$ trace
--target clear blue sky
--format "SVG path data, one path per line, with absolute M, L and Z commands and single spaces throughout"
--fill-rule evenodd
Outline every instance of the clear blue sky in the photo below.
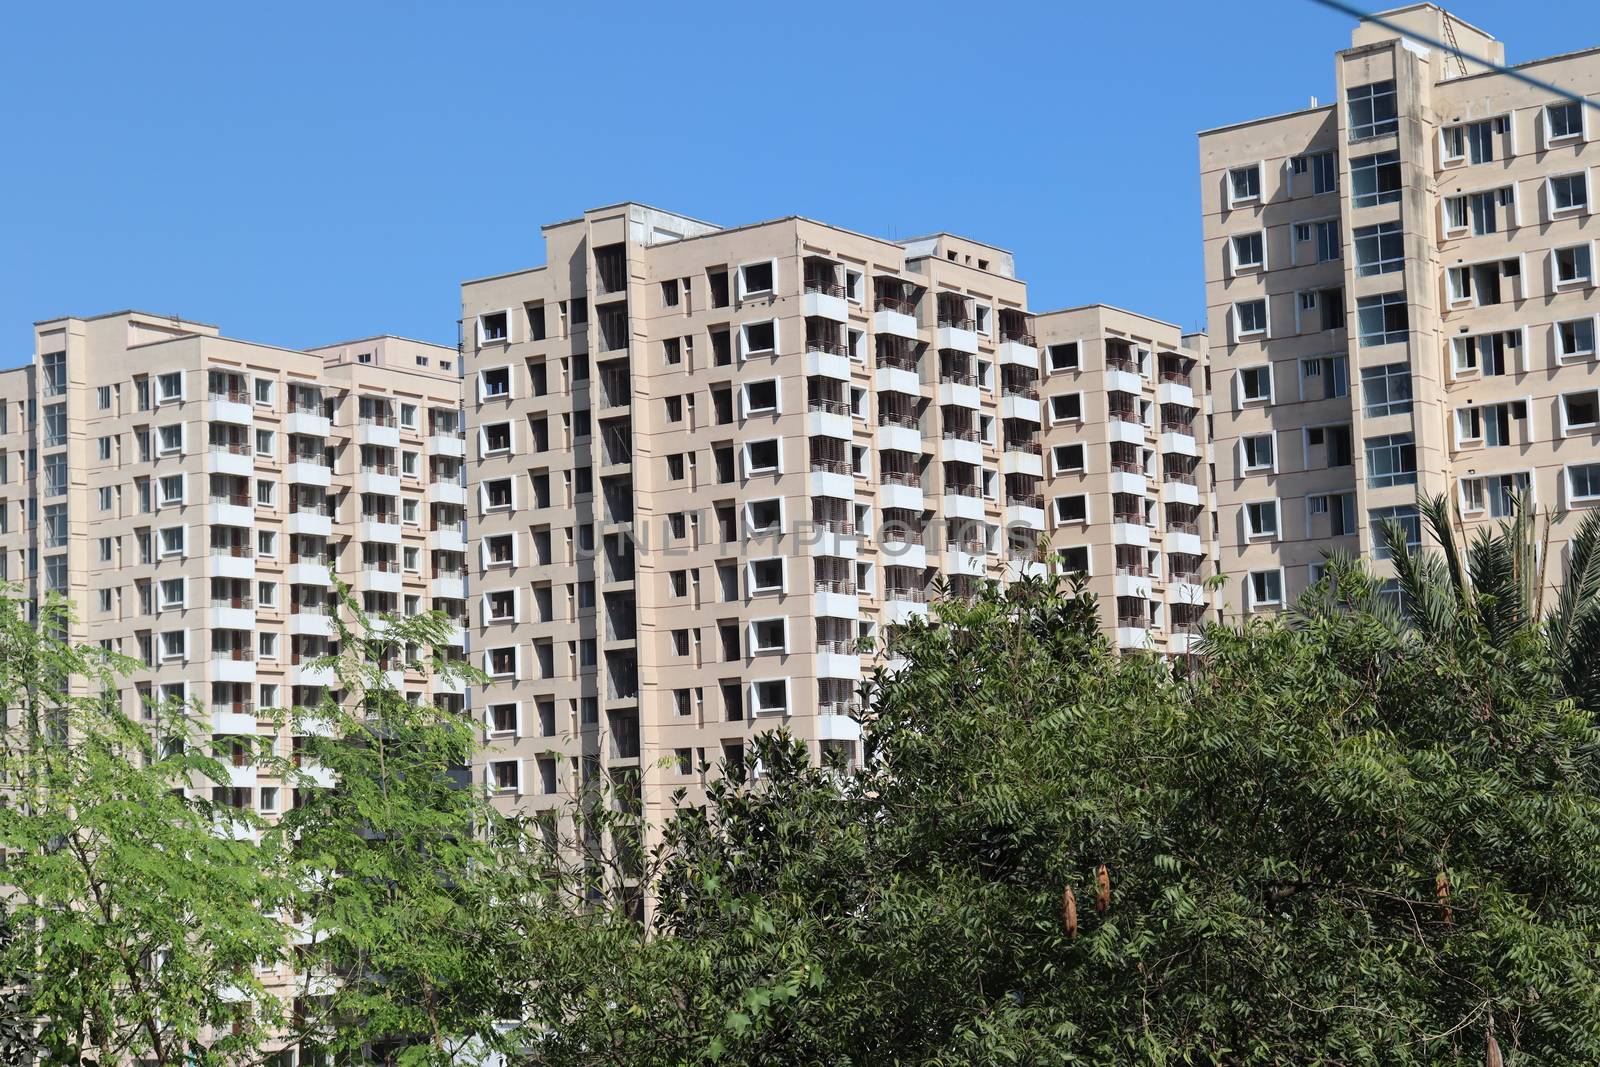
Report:
M 234 336 L 300 347 L 383 331 L 454 343 L 459 280 L 542 263 L 539 224 L 628 198 L 729 225 L 798 213 L 870 234 L 905 237 L 942 228 L 1012 249 L 1036 309 L 1104 300 L 1192 326 L 1203 321 L 1195 132 L 1330 97 L 1333 50 L 1348 44 L 1351 20 L 1302 0 L 997 3 L 675 3 L 297 2 L 211 3 L 39 3 L 11 5 L 0 23 L 0 366 L 26 358 L 35 319 L 135 307 L 212 321 Z M 1512 62 L 1600 43 L 1600 5 L 1588 0 L 1517 4 L 1464 0 L 1451 10 L 1506 39 Z M 1537 23 L 1522 34 L 1508 28 L 1514 12 Z

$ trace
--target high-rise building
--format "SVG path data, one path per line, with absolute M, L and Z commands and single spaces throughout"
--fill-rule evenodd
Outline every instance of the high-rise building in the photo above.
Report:
M 1097 596 L 1104 629 L 1120 648 L 1151 648 L 1171 654 L 1185 654 L 1219 596 L 1204 587 L 1216 564 L 1210 517 L 1212 506 L 1205 413 L 1206 347 L 1204 334 L 1184 335 L 1177 326 L 1117 308 L 1092 305 L 1037 314 L 1037 333 L 1043 357 L 1043 450 L 1052 549 L 1066 569 L 1088 575 L 1088 589 Z
M 464 284 L 463 322 L 475 544 L 473 646 L 492 681 L 479 698 L 492 748 L 485 771 L 491 790 L 522 807 L 552 806 L 598 774 L 657 810 L 674 789 L 700 783 L 706 766 L 742 752 L 753 730 L 783 723 L 819 757 L 828 748 L 853 757 L 860 727 L 850 718 L 865 667 L 860 642 L 923 612 L 936 577 L 959 592 L 981 577 L 1034 569 L 1044 518 L 1037 440 L 1039 358 L 1024 288 L 1006 251 L 945 234 L 895 243 L 796 217 L 727 229 L 639 205 L 623 203 L 545 227 L 546 266 Z
M 35 597 L 55 591 L 70 599 L 75 613 L 71 637 L 128 655 L 140 664 L 123 691 L 124 709 L 137 716 L 140 698 L 194 702 L 208 715 L 217 749 L 226 757 L 230 738 L 266 731 L 274 710 L 315 703 L 334 679 L 310 661 L 330 651 L 330 566 L 372 612 L 439 609 L 464 620 L 464 449 L 457 352 L 388 335 L 300 351 L 223 337 L 214 326 L 125 310 L 91 318 L 59 318 L 37 323 L 32 364 L 0 373 L 0 577 Z M 291 787 L 238 758 L 230 785 L 215 789 L 216 801 L 271 817 L 292 803 Z M 400 684 L 447 706 L 463 706 L 463 690 L 401 670 Z
M 1600 401 L 1597 397 L 1594 178 L 1600 130 L 1592 100 L 1600 91 L 1600 50 L 1590 49 L 1519 64 L 1515 71 L 1592 101 L 1586 105 L 1493 68 L 1505 55 L 1501 42 L 1430 3 L 1381 13 L 1397 30 L 1364 20 L 1335 59 L 1336 103 L 1206 131 L 1200 137 L 1207 290 L 1216 399 L 1215 452 L 1221 567 L 1232 577 L 1229 606 L 1244 611 L 1278 609 L 1318 577 L 1326 551 L 1381 557 L 1375 523 L 1396 518 L 1419 540 L 1418 497 L 1449 493 L 1468 528 L 1506 516 L 1517 493 L 1544 509 L 1569 511 L 1600 503 Z M 1555 527 L 1552 552 L 1560 551 L 1576 520 L 1570 515 Z M 1464 57 L 1435 45 L 1453 41 Z

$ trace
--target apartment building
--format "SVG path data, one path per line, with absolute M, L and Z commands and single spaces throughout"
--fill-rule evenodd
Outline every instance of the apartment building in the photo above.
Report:
M 1415 4 L 1380 15 L 1403 33 L 1364 20 L 1335 59 L 1336 103 L 1206 131 L 1200 137 L 1209 328 L 1217 394 L 1215 425 L 1219 545 L 1231 609 L 1277 610 L 1319 576 L 1326 550 L 1381 558 L 1374 524 L 1387 517 L 1401 521 L 1419 541 L 1418 495 L 1452 494 L 1469 527 L 1503 518 L 1519 492 L 1541 508 L 1568 512 L 1552 539 L 1559 550 L 1576 523 L 1571 513 L 1600 501 L 1600 376 L 1596 362 L 1595 216 L 1600 47 L 1522 63 L 1513 69 L 1591 101 L 1584 105 L 1491 68 L 1505 57 L 1500 41 L 1431 4 Z M 1424 42 L 1455 41 L 1464 58 Z
M 483 775 L 503 804 L 548 810 L 598 775 L 618 786 L 622 800 L 658 814 L 676 788 L 699 786 L 707 766 L 742 754 L 753 731 L 783 724 L 819 758 L 829 749 L 853 759 L 860 729 L 850 716 L 869 659 L 860 651 L 889 625 L 924 613 L 936 578 L 960 593 L 982 578 L 1036 570 L 1044 524 L 1038 354 L 1024 288 L 1006 251 L 946 234 L 894 243 L 796 217 L 727 229 L 636 204 L 615 204 L 544 228 L 546 266 L 463 284 L 463 322 L 474 541 L 473 646 L 492 682 L 476 696 L 490 747 Z
M 1121 649 L 1147 648 L 1172 654 L 1186 654 L 1212 608 L 1220 607 L 1219 594 L 1205 589 L 1205 578 L 1216 572 L 1206 420 L 1206 336 L 1184 335 L 1177 326 L 1103 304 L 1038 313 L 1036 330 L 1043 359 L 1043 455 L 1051 549 L 1066 569 L 1086 574 L 1101 611 L 1103 627 Z
M 335 679 L 310 661 L 331 651 L 330 566 L 370 611 L 406 613 L 439 608 L 464 622 L 454 641 L 465 650 L 464 440 L 457 352 L 447 348 L 385 335 L 301 352 L 224 337 L 215 326 L 129 311 L 88 318 L 61 318 L 37 323 L 32 365 L 0 373 L 0 577 L 34 597 L 54 591 L 70 598 L 76 614 L 72 639 L 104 645 L 140 663 L 123 694 L 125 709 L 137 715 L 138 700 L 178 698 L 206 709 L 219 753 L 232 755 L 232 782 L 215 790 L 215 801 L 271 817 L 293 804 L 292 788 L 260 771 L 230 739 L 266 731 L 275 710 L 315 703 Z M 419 696 L 428 684 L 396 651 L 395 679 Z M 464 706 L 463 687 L 434 682 L 433 699 L 446 706 Z

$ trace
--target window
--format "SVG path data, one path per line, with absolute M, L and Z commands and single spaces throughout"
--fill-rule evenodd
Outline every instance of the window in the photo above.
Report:
M 1266 300 L 1257 299 L 1234 304 L 1236 337 L 1265 333 L 1268 327 Z
M 1581 139 L 1584 135 L 1583 105 L 1573 101 L 1546 105 L 1544 112 L 1546 136 L 1547 143 L 1554 143 L 1569 139 Z
M 257 530 L 257 554 L 266 557 L 276 557 L 276 532 L 268 530 Z
M 42 443 L 44 447 L 58 447 L 66 444 L 67 430 L 66 404 L 50 404 L 43 408 L 43 426 L 44 430 Z
M 751 686 L 752 707 L 757 714 L 773 714 L 786 712 L 788 708 L 788 679 L 756 680 Z
M 1278 502 L 1274 500 L 1246 503 L 1244 510 L 1247 537 L 1254 538 L 1276 537 L 1278 533 Z
M 262 608 L 273 609 L 277 608 L 277 583 L 272 581 L 259 581 L 257 585 L 257 602 Z
M 749 565 L 749 586 L 751 595 L 759 595 L 783 592 L 785 583 L 784 562 L 781 558 L 752 560 Z
M 770 320 L 759 322 L 742 324 L 740 328 L 742 356 L 773 353 L 776 348 L 776 322 Z
M 498 760 L 490 763 L 490 787 L 493 792 L 499 794 L 520 794 L 520 760 Z
M 1421 526 L 1420 517 L 1415 505 L 1400 505 L 1369 510 L 1369 523 L 1374 557 L 1378 559 L 1392 558 L 1383 535 L 1383 527 L 1386 522 L 1398 523 L 1404 531 L 1406 550 L 1414 552 L 1421 547 Z
M 97 458 L 102 462 L 106 462 L 112 460 L 113 448 L 112 438 L 108 436 L 101 436 L 97 442 Z
M 1401 171 L 1398 152 L 1391 151 L 1357 158 L 1351 161 L 1352 204 L 1357 208 L 1376 206 L 1382 204 L 1399 202 L 1401 195 Z
M 739 271 L 739 287 L 741 298 L 752 295 L 770 293 L 774 288 L 774 261 L 766 261 L 740 266 Z
M 181 372 L 170 372 L 159 375 L 157 382 L 158 403 L 181 401 L 183 397 L 183 377 Z
M 271 406 L 273 402 L 274 392 L 274 383 L 271 378 L 254 378 L 254 401 L 256 405 Z
M 1578 173 L 1553 177 L 1548 180 L 1551 213 L 1560 213 L 1580 211 L 1587 207 L 1587 182 L 1586 171 Z
M 1353 233 L 1357 276 L 1369 276 L 1403 270 L 1404 248 L 1400 222 L 1393 221 L 1370 226 L 1356 228 Z
M 1364 413 L 1370 417 L 1407 413 L 1412 410 L 1412 385 L 1409 363 L 1397 363 L 1388 365 L 1362 368 L 1362 384 L 1364 400 Z
M 1569 499 L 1572 501 L 1600 499 L 1600 463 L 1571 466 L 1566 470 L 1569 490 Z
M 1295 180 L 1296 192 L 1302 191 L 1300 187 L 1302 181 L 1309 177 L 1310 191 L 1313 195 L 1329 193 L 1337 190 L 1337 158 L 1331 151 L 1309 155 L 1294 157 L 1291 161 L 1291 173 Z
M 99 488 L 98 492 L 99 510 L 103 512 L 111 510 L 113 505 L 113 488 L 109 486 Z
M 265 429 L 258 429 L 255 433 L 255 451 L 257 455 L 271 457 L 274 453 L 274 431 Z
M 1473 165 L 1492 161 L 1495 157 L 1492 133 L 1504 131 L 1506 120 L 1502 117 L 1492 122 L 1485 120 L 1445 127 L 1441 131 L 1443 160 L 1448 163 L 1465 160 Z
M 157 453 L 163 455 L 171 454 L 181 451 L 183 444 L 183 428 L 181 423 L 158 427 Z
M 1561 399 L 1563 419 L 1566 434 L 1576 431 L 1592 432 L 1600 427 L 1600 393 L 1591 390 L 1584 392 L 1564 395 Z
M 1057 445 L 1052 448 L 1052 460 L 1055 473 L 1073 472 L 1084 470 L 1084 459 L 1085 453 L 1083 444 L 1072 444 L 1068 445 Z
M 745 414 L 775 414 L 778 410 L 778 381 L 773 379 L 745 383 L 744 390 Z
M 750 625 L 750 647 L 753 654 L 774 653 L 782 653 L 787 651 L 786 622 L 784 618 L 754 620 Z
M 1249 580 L 1250 606 L 1253 608 L 1282 605 L 1282 574 L 1280 570 L 1250 572 Z
M 1264 268 L 1264 251 L 1263 236 L 1261 231 L 1249 234 L 1237 235 L 1231 239 L 1232 258 L 1234 271 Z
M 1367 438 L 1365 442 L 1368 488 L 1376 488 L 1415 483 L 1417 479 L 1416 452 L 1412 433 L 1402 433 Z
M 1396 86 L 1393 79 L 1350 88 L 1347 92 L 1349 135 L 1352 141 L 1394 132 L 1398 129 Z
M 1086 523 L 1088 519 L 1087 510 L 1087 497 L 1083 495 L 1063 496 L 1054 499 L 1056 521 L 1058 525 L 1081 523 Z
M 45 487 L 45 496 L 50 497 L 66 495 L 68 486 L 68 479 L 66 455 L 64 452 L 43 457 L 43 471 Z
M 1408 308 L 1403 290 L 1380 295 L 1358 298 L 1357 304 L 1360 345 L 1368 347 L 1405 342 L 1409 327 Z
M 780 472 L 780 443 L 776 439 L 748 442 L 745 447 L 745 462 L 746 474 L 775 474 Z
M 1509 518 L 1517 501 L 1527 499 L 1531 486 L 1530 476 L 1525 472 L 1465 479 L 1460 482 L 1463 512 L 1473 514 L 1487 512 L 1491 518 Z
M 400 403 L 399 423 L 401 427 L 414 430 L 418 428 L 419 410 L 417 404 Z
M 489 454 L 509 451 L 512 445 L 510 424 L 502 422 L 488 425 L 483 428 L 483 450 L 485 454 Z
M 187 646 L 186 631 L 169 631 L 161 633 L 161 659 L 166 660 L 183 659 L 186 655 Z
M 480 343 L 503 342 L 508 340 L 508 318 L 506 312 L 501 311 L 480 315 Z
M 488 654 L 487 674 L 498 677 L 510 677 L 515 674 L 517 663 L 517 649 L 513 647 L 503 647 L 490 650 Z
M 1275 461 L 1274 434 L 1263 434 L 1241 437 L 1241 445 L 1244 469 L 1248 472 L 1269 470 L 1273 469 Z
M 1271 402 L 1273 398 L 1272 380 L 1270 364 L 1253 367 L 1241 368 L 1238 374 L 1238 378 L 1241 402 Z
M 1592 280 L 1591 247 L 1587 244 L 1555 249 L 1553 253 L 1555 283 L 1559 285 L 1578 284 L 1588 284 Z
M 751 534 L 781 532 L 783 517 L 782 501 L 777 499 L 751 501 L 747 505 L 747 520 Z
M 1562 359 L 1591 358 L 1595 355 L 1595 320 L 1591 318 L 1556 323 L 1555 327 L 1558 357 Z
M 1082 405 L 1080 392 L 1070 394 L 1056 395 L 1049 398 L 1052 423 L 1057 423 L 1082 420 Z
M 183 555 L 185 548 L 185 527 L 180 526 L 161 529 L 159 533 L 160 543 L 160 554 L 164 557 Z
M 486 369 L 481 374 L 482 395 L 486 398 L 509 396 L 510 369 L 505 367 Z
M 275 504 L 276 483 L 266 479 L 257 479 L 256 484 L 256 505 L 270 508 Z
M 97 389 L 97 410 L 104 411 L 109 410 L 112 406 L 112 386 L 99 386 Z
M 1486 376 L 1502 376 L 1508 372 L 1507 354 L 1514 356 L 1521 346 L 1522 338 L 1520 329 L 1500 333 L 1451 338 L 1454 371 L 1457 375 L 1479 372 Z
M 1261 193 L 1261 171 L 1259 163 L 1232 169 L 1229 173 L 1229 205 L 1234 205 L 1252 200 L 1259 200 Z
M 1047 351 L 1048 369 L 1052 372 L 1061 372 L 1077 370 L 1081 367 L 1080 347 L 1078 341 L 1048 346 Z

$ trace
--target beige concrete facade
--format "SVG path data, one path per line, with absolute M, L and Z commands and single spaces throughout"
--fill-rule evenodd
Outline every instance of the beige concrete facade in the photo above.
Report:
M 89 318 L 63 318 L 37 323 L 32 365 L 0 374 L 0 576 L 33 595 L 61 592 L 75 607 L 73 637 L 131 656 L 141 664 L 123 692 L 124 709 L 138 715 L 138 699 L 178 697 L 208 710 L 217 748 L 227 755 L 229 737 L 266 731 L 274 710 L 314 703 L 333 677 L 308 662 L 330 650 L 329 564 L 371 611 L 410 613 L 437 608 L 464 620 L 464 442 L 457 352 L 387 335 L 302 352 L 223 337 L 214 326 L 129 311 Z M 272 817 L 293 804 L 292 789 L 239 758 L 231 786 L 216 789 L 215 800 Z M 421 693 L 424 678 L 395 664 L 399 684 Z M 439 703 L 461 707 L 465 693 L 435 688 Z
M 860 728 L 850 717 L 868 658 L 857 647 L 891 624 L 922 613 L 936 577 L 960 591 L 978 578 L 1035 569 L 1044 528 L 1037 354 L 1025 291 L 1004 251 L 944 234 L 896 244 L 795 217 L 727 230 L 635 204 L 620 204 L 545 228 L 547 266 L 463 285 L 463 321 L 474 542 L 473 647 L 495 681 L 478 696 L 491 749 L 484 776 L 507 805 L 549 809 L 600 773 L 658 814 L 674 789 L 699 787 L 710 765 L 743 751 L 753 732 L 784 724 L 818 756 L 828 747 L 854 759 Z
M 1218 596 L 1203 586 L 1216 564 L 1211 515 L 1213 508 L 1206 424 L 1206 338 L 1202 335 L 1183 336 L 1177 326 L 1117 308 L 1095 305 L 1037 314 L 1037 333 L 1043 360 L 1043 456 L 1051 549 L 1068 569 L 1086 573 L 1099 602 L 1104 627 L 1120 648 L 1150 648 L 1172 654 L 1186 653 Z
M 1316 579 L 1326 550 L 1374 555 L 1374 520 L 1393 516 L 1414 524 L 1417 494 L 1453 493 L 1469 527 L 1505 515 L 1511 489 L 1529 489 L 1537 506 L 1569 512 L 1554 533 L 1558 550 L 1582 509 L 1600 502 L 1597 400 L 1595 250 L 1599 115 L 1550 92 L 1365 22 L 1335 59 L 1337 103 L 1205 132 L 1200 137 L 1209 328 L 1217 394 L 1215 425 L 1219 542 L 1230 610 L 1276 610 Z M 1425 38 L 1456 41 L 1468 57 L 1503 62 L 1501 43 L 1429 3 L 1385 13 L 1385 18 Z M 1600 48 L 1520 64 L 1518 70 L 1592 100 L 1600 93 Z

